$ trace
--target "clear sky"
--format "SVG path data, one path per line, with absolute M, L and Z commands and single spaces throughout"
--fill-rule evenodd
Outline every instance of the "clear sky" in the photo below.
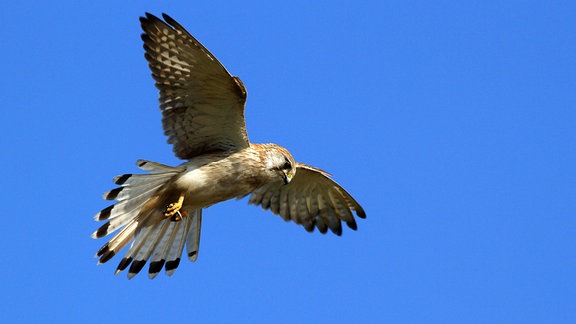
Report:
M 571 1 L 293 1 L 270 2 L 183 1 L 179 4 L 111 1 L 7 2 L 0 13 L 1 115 L 1 218 L 0 312 L 3 321 L 146 322 L 172 321 L 225 322 L 315 322 L 466 323 L 522 322 L 575 323 L 576 317 L 576 42 L 575 3 Z M 346 228 L 341 237 L 308 232 L 242 200 L 226 202 L 205 210 L 198 262 L 183 261 L 172 278 L 162 274 L 150 281 L 144 273 L 129 281 L 125 275 L 112 276 L 119 258 L 99 267 L 92 255 L 106 241 L 89 238 L 98 225 L 91 217 L 109 204 L 100 195 L 113 187 L 112 176 L 137 171 L 135 160 L 142 158 L 174 165 L 178 163 L 162 132 L 156 92 L 143 54 L 138 17 L 148 11 L 159 16 L 164 11 L 181 23 L 220 59 L 232 74 L 240 76 L 249 91 L 246 113 L 248 132 L 253 142 L 275 142 L 288 148 L 297 160 L 325 169 L 362 204 L 369 218 L 359 221 L 356 233 Z

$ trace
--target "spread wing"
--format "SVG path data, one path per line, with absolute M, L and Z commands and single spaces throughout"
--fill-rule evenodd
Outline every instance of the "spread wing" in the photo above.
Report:
M 265 185 L 254 191 L 248 202 L 255 205 L 261 205 L 265 210 L 269 209 L 275 214 L 279 215 L 286 221 L 292 220 L 296 223 L 304 226 L 307 231 L 312 232 L 316 226 L 321 233 L 326 233 L 328 228 L 337 235 L 341 235 L 342 231 L 341 221 L 345 222 L 351 229 L 356 230 L 357 226 L 352 211 L 355 211 L 358 217 L 365 218 L 366 214 L 362 208 L 349 193 L 329 177 L 329 174 L 319 169 L 300 163 L 296 163 L 297 170 L 292 180 L 286 185 L 281 181 L 273 182 Z
M 246 90 L 239 78 L 231 76 L 225 68 L 206 48 L 173 19 L 167 15 L 163 14 L 165 22 L 147 12 L 145 17 L 140 18 L 141 26 L 143 30 L 142 39 L 144 43 L 145 55 L 160 94 L 160 106 L 164 131 L 173 147 L 176 156 L 182 159 L 188 159 L 206 152 L 223 151 L 234 151 L 247 147 L 249 143 L 245 127 L 244 106 L 246 99 Z

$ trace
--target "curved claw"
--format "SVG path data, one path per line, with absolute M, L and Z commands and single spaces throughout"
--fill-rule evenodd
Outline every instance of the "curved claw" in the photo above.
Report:
M 180 211 L 183 205 L 184 197 L 184 193 L 181 193 L 179 197 L 177 202 L 172 203 L 168 205 L 164 213 L 165 218 L 166 217 L 173 217 L 174 215 L 174 221 L 178 221 L 185 217 L 187 213 L 183 212 L 182 214 Z

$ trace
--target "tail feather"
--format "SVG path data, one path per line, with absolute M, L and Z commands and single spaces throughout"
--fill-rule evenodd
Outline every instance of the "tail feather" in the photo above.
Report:
M 150 259 L 149 274 L 149 278 L 152 279 L 161 271 L 166 261 L 166 258 L 173 241 L 176 239 L 177 227 L 181 225 L 180 222 L 167 221 L 168 227 L 165 234 L 161 238 Z
M 103 194 L 103 198 L 106 200 L 115 200 L 122 201 L 148 193 L 152 188 L 156 188 L 162 185 L 166 181 L 166 177 L 173 176 L 175 173 L 170 173 L 168 174 L 164 173 L 162 174 L 148 175 L 148 182 L 143 182 L 139 184 L 134 185 L 130 185 L 124 184 L 120 187 L 108 191 Z M 158 178 L 154 180 L 154 178 Z
M 146 201 L 142 201 L 139 205 L 136 206 L 131 210 L 123 214 L 115 216 L 99 228 L 92 234 L 92 238 L 100 238 L 106 236 L 120 228 L 125 225 L 136 217 L 140 211 L 143 206 L 145 205 Z
M 198 256 L 200 238 L 202 217 L 202 209 L 197 209 L 190 213 L 189 215 L 191 226 L 189 230 L 186 238 L 187 254 L 190 261 L 194 262 L 197 260 Z
M 126 255 L 133 259 L 133 261 L 128 272 L 128 278 L 130 279 L 140 272 L 143 267 L 155 248 L 160 242 L 168 227 L 169 220 L 165 220 L 154 226 L 150 226 L 146 228 L 147 232 L 138 234 L 135 239 L 134 246 L 129 249 Z
M 171 171 L 173 172 L 168 172 L 149 174 L 126 174 L 115 176 L 113 179 L 114 184 L 125 186 L 132 186 L 147 185 L 151 181 L 157 179 L 161 179 L 165 173 L 170 173 L 174 174 L 178 172 Z
M 140 229 L 134 240 L 128 249 L 126 253 L 124 258 L 131 258 L 135 261 L 139 260 L 137 256 L 150 237 L 154 235 L 154 231 L 158 228 L 150 226 L 151 227 L 145 227 Z
M 180 263 L 180 258 L 184 249 L 184 245 L 186 242 L 186 237 L 190 228 L 192 221 L 191 217 L 186 217 L 185 226 L 180 226 L 176 228 L 175 233 L 175 238 L 174 240 L 168 249 L 168 253 L 166 256 L 166 263 L 164 266 L 165 272 L 166 270 L 166 275 L 170 276 L 174 274 L 174 272 Z
M 176 172 L 174 171 L 180 172 L 185 170 L 185 167 L 174 167 L 166 165 L 156 162 L 149 161 L 147 160 L 139 159 L 136 163 L 139 168 L 143 170 L 147 171 L 153 174 L 159 173 L 172 172 Z
M 153 279 L 164 266 L 168 275 L 172 275 L 180 261 L 184 246 L 188 241 L 188 253 L 190 260 L 195 260 L 197 255 L 201 222 L 201 209 L 192 211 L 179 222 L 163 216 L 162 202 L 158 201 L 164 185 L 176 175 L 186 170 L 186 167 L 171 167 L 158 163 L 142 160 L 137 161 L 138 167 L 152 173 L 148 174 L 127 174 L 114 177 L 114 183 L 122 186 L 104 193 L 104 199 L 119 201 L 117 203 L 104 209 L 95 216 L 95 220 L 109 220 L 91 235 L 96 239 L 108 235 L 121 228 L 96 254 L 99 259 L 99 264 L 107 262 L 133 240 L 133 242 L 118 266 L 116 270 L 116 275 L 130 266 L 127 277 L 131 278 L 139 272 L 150 258 L 150 265 L 149 276 Z
M 166 221 L 170 224 L 166 233 L 159 239 L 154 247 L 152 256 L 146 256 L 150 259 L 149 274 L 149 278 L 154 279 L 164 266 L 167 275 L 171 276 L 179 265 L 185 241 L 186 234 L 190 228 L 190 220 L 187 216 L 183 221 L 180 222 Z M 129 278 L 136 274 L 131 272 L 140 271 L 146 261 L 140 261 L 137 268 L 133 270 L 132 265 L 129 274 Z
M 130 197 L 106 208 L 101 211 L 93 217 L 97 220 L 104 220 L 108 219 L 110 220 L 92 234 L 92 238 L 100 238 L 106 236 L 121 227 L 125 225 L 139 214 L 143 207 L 154 193 L 158 191 L 161 187 L 173 175 L 165 175 L 164 182 L 151 186 L 146 192 L 132 198 Z
M 121 199 L 117 197 L 112 199 L 120 200 L 116 204 L 109 206 L 98 213 L 94 216 L 94 220 L 101 220 L 112 219 L 134 211 L 140 209 L 144 203 L 170 179 L 179 172 L 166 172 L 166 173 L 151 175 L 138 175 L 140 179 L 149 179 L 147 183 L 143 182 L 135 187 L 130 187 L 127 186 L 114 189 L 105 193 L 105 200 L 112 192 L 116 195 L 122 195 Z M 132 175 L 133 177 L 137 175 Z
M 134 218 L 123 228 L 107 243 L 97 252 L 96 257 L 99 257 L 99 264 L 105 263 L 110 259 L 133 239 L 137 228 L 138 223 Z

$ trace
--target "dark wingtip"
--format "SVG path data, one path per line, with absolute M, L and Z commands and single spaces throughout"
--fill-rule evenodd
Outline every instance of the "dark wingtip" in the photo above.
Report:
M 144 16 L 139 18 L 141 24 L 145 24 L 152 21 L 157 20 L 161 21 L 160 20 L 157 16 L 148 12 L 145 12 Z
M 349 228 L 356 231 L 358 228 L 356 223 L 353 219 L 352 221 L 347 221 L 346 223 Z
M 157 19 L 155 16 L 147 12 L 144 13 L 146 14 L 143 17 L 139 17 L 139 21 L 142 29 L 144 33 L 141 34 L 141 37 L 143 37 L 148 34 L 147 33 L 149 29 L 149 27 L 152 23 L 152 20 Z
M 162 18 L 169 24 L 173 26 L 174 26 L 175 21 L 172 17 L 165 13 L 162 13 Z
M 177 22 L 177 21 L 167 14 L 166 13 L 162 13 L 162 16 L 165 22 L 170 25 L 173 29 L 183 32 L 187 33 L 187 32 L 184 27 Z
M 305 226 L 304 227 L 306 231 L 310 233 L 314 231 L 315 227 L 315 226 L 314 222 L 308 222 L 301 225 Z
M 359 206 L 356 210 L 356 215 L 360 218 L 366 219 L 364 218 L 366 218 L 366 214 L 364 210 L 360 207 Z
M 342 227 L 340 226 L 336 228 L 330 228 L 330 229 L 335 235 L 340 236 L 342 235 Z
M 142 34 L 141 35 L 141 39 L 143 42 L 143 48 L 147 51 L 150 49 L 146 44 L 151 42 L 151 39 L 149 35 L 145 33 L 144 33 Z M 145 56 L 147 53 L 147 52 L 145 52 Z

